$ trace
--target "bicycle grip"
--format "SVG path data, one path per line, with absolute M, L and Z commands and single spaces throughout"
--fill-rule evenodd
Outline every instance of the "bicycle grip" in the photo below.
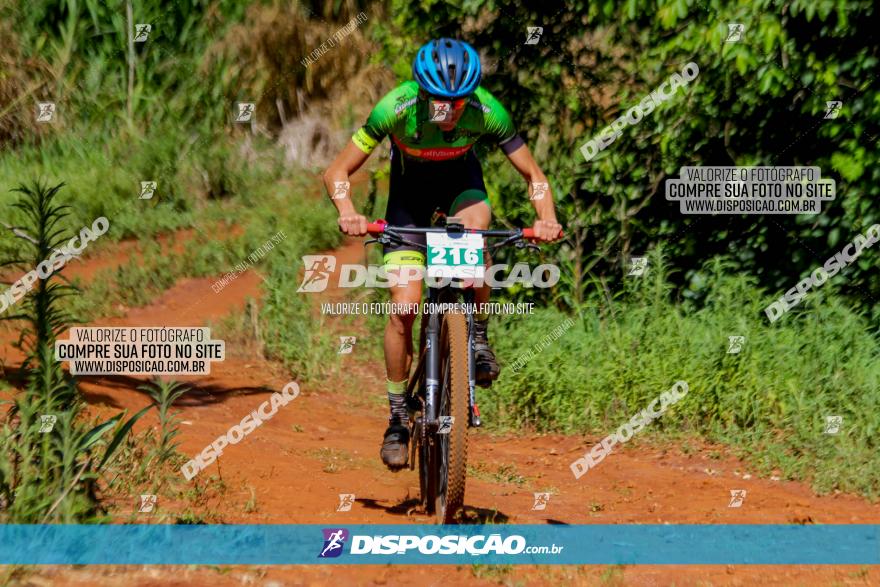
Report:
M 367 228 L 368 233 L 373 236 L 377 236 L 383 233 L 387 224 L 386 220 L 379 219 L 372 223 L 368 223 Z

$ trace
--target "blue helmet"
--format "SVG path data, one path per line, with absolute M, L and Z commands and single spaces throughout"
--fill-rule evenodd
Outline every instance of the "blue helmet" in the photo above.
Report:
M 459 98 L 473 93 L 479 85 L 481 78 L 481 68 L 479 56 L 474 48 L 465 42 L 447 38 L 431 40 L 420 48 L 413 63 L 412 70 L 415 79 L 421 88 L 431 95 L 452 99 Z

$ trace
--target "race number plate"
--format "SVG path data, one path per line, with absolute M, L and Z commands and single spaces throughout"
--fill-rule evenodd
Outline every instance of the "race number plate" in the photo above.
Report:
M 484 244 L 482 234 L 462 234 L 452 235 L 445 233 L 426 233 L 428 276 L 434 278 L 442 277 L 463 278 L 482 278 L 485 270 L 483 250 Z

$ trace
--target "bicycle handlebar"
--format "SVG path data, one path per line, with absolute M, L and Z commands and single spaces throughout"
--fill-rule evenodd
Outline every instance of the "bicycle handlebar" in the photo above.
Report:
M 533 228 L 524 228 L 513 230 L 492 230 L 464 229 L 464 233 L 479 234 L 490 237 L 511 237 L 520 236 L 525 239 L 534 240 L 535 236 Z M 427 228 L 391 227 L 394 232 L 399 232 L 416 234 L 435 233 L 445 233 L 448 229 L 441 227 Z M 390 226 L 385 220 L 380 219 L 367 225 L 367 232 L 372 236 L 378 236 L 385 232 Z M 563 231 L 560 231 L 559 238 L 563 236 Z

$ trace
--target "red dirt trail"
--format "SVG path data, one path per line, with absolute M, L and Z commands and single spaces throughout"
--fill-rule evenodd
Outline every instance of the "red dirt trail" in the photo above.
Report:
M 477 429 L 470 434 L 466 514 L 472 520 L 533 524 L 556 523 L 880 523 L 880 506 L 851 495 L 816 496 L 807 484 L 741 476 L 750 466 L 727 455 L 722 447 L 704 445 L 687 455 L 673 445 L 656 446 L 634 441 L 616 450 L 580 480 L 574 480 L 568 465 L 600 439 L 576 436 L 519 434 L 494 435 Z M 387 418 L 383 367 L 357 357 L 382 341 L 359 337 L 352 355 L 335 355 L 341 363 L 335 374 L 322 381 L 300 383 L 301 395 L 189 482 L 179 477 L 183 490 L 219 474 L 227 489 L 222 493 L 208 491 L 209 522 L 237 523 L 384 524 L 431 523 L 417 508 L 418 480 L 415 472 L 390 473 L 379 462 L 378 447 Z M 46 567 L 28 570 L 10 583 L 26 585 L 328 585 L 692 585 L 880 585 L 880 568 L 845 566 L 598 566 L 564 567 L 376 566 L 148 567 Z M 242 357 L 227 343 L 227 361 L 213 364 L 210 376 L 179 378 L 194 390 L 180 401 L 182 454 L 193 456 L 294 378 L 279 365 L 259 358 Z M 210 289 L 214 279 L 183 279 L 148 307 L 130 310 L 124 317 L 98 321 L 95 325 L 132 326 L 201 326 L 242 309 L 248 297 L 259 298 L 262 277 L 250 270 L 216 294 Z M 82 377 L 82 386 L 92 414 L 112 415 L 122 408 L 137 410 L 150 402 L 137 388 L 146 378 Z M 117 504 L 119 520 L 170 523 L 188 504 L 160 502 L 153 514 L 136 514 L 136 494 L 129 502 Z M 362 242 L 350 240 L 335 252 L 338 265 L 362 260 Z M 532 511 L 535 491 L 549 491 L 553 494 L 545 511 Z M 350 512 L 336 512 L 340 493 L 354 493 L 357 500 Z M 745 489 L 748 494 L 741 508 L 729 508 L 730 489 Z M 1 351 L 6 365 L 20 363 L 20 355 L 6 345 Z M 316 298 L 341 300 L 342 292 L 331 290 Z M 152 411 L 136 431 L 157 423 Z M 323 327 L 338 328 L 335 318 L 326 316 Z M 706 456 L 720 450 L 721 459 Z

